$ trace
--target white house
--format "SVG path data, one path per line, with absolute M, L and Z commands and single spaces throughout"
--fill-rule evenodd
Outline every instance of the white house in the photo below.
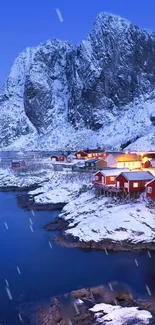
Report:
M 116 153 L 112 154 L 109 154 L 106 159 L 105 159 L 107 163 L 107 167 L 120 168 L 138 169 L 142 167 L 141 166 L 142 163 L 139 155 L 135 154 L 125 153 Z

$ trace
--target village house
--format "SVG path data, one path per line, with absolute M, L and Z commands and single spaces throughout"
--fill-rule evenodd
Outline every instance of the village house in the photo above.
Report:
M 26 162 L 23 160 L 12 160 L 12 164 L 11 162 L 12 168 L 22 168 L 26 166 Z
M 150 168 L 151 167 L 151 163 L 149 159 L 144 159 L 146 160 L 142 160 L 142 168 Z
M 85 169 L 88 170 L 99 170 L 105 167 L 107 167 L 107 163 L 104 159 L 92 158 L 85 161 Z
M 146 186 L 146 195 L 148 198 L 155 199 L 155 177 L 154 179 L 147 183 Z
M 124 153 L 112 153 L 108 155 L 106 159 L 105 159 L 107 163 L 107 167 L 123 168 L 136 169 L 142 168 L 141 167 L 141 161 L 140 156 L 136 154 Z
M 78 151 L 80 152 L 76 152 L 74 155 L 75 159 L 86 159 L 87 157 L 87 153 L 84 151 Z
M 124 172 L 117 176 L 116 179 L 116 187 L 122 189 L 127 192 L 130 193 L 139 192 L 143 192 L 145 189 L 145 185 L 155 177 L 149 172 L 147 171 L 133 171 L 131 172 Z
M 71 163 L 73 161 L 74 157 L 74 155 L 70 154 L 66 157 L 66 161 L 69 163 Z
M 93 182 L 93 184 L 97 185 L 97 184 L 101 185 L 99 184 L 108 185 L 114 185 L 114 187 L 116 183 L 115 179 L 117 175 L 118 176 L 120 173 L 121 172 L 129 172 L 130 170 L 126 168 L 127 169 L 123 168 L 125 169 L 120 169 L 116 168 L 118 169 L 112 169 L 102 170 L 95 173 L 94 178 L 92 182 Z
M 72 171 L 81 171 L 85 170 L 85 162 L 83 161 L 78 161 L 80 162 L 76 162 L 76 163 L 72 165 Z
M 152 159 L 150 163 L 151 163 L 151 167 L 154 168 L 155 168 L 155 159 Z
M 93 158 L 106 158 L 107 156 L 108 155 L 104 152 L 99 151 L 101 150 L 86 150 L 87 156 L 88 159 Z
M 66 161 L 66 156 L 62 155 L 52 155 L 51 158 L 52 162 L 58 161 L 57 162 L 59 161 L 62 162 L 62 161 Z

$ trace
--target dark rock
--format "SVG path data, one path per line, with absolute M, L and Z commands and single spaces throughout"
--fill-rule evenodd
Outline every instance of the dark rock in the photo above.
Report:
M 52 222 L 44 226 L 44 229 L 48 231 L 63 230 L 67 228 L 68 224 L 68 222 L 63 219 L 62 219 L 58 217 L 56 217 Z
M 52 308 L 49 308 L 46 312 L 39 313 L 39 318 L 40 322 L 39 325 L 69 325 L 68 321 L 70 318 L 72 325 L 90 325 L 95 324 L 94 314 L 88 309 L 92 308 L 96 304 L 101 302 L 106 303 L 109 303 L 113 305 L 117 304 L 123 307 L 137 307 L 143 310 L 147 310 L 151 312 L 153 316 L 149 323 L 151 325 L 155 324 L 153 321 L 155 319 L 154 312 L 155 310 L 152 303 L 149 301 L 138 299 L 134 300 L 130 292 L 124 286 L 117 282 L 112 283 L 114 289 L 113 293 L 107 289 L 107 286 L 103 285 L 91 288 L 85 288 L 78 290 L 73 291 L 60 297 L 54 298 L 52 302 Z M 76 309 L 75 310 L 74 304 L 77 298 L 82 299 L 83 303 L 84 304 L 78 305 L 78 313 Z M 68 298 L 68 297 L 72 297 L 68 301 L 67 305 L 61 302 Z M 125 324 L 135 324 L 134 319 Z M 107 294 L 110 298 L 111 293 L 111 299 L 107 302 Z M 98 296 L 96 299 L 96 295 L 100 296 L 100 300 L 98 300 Z
M 58 244 L 65 247 L 76 248 L 80 248 L 88 250 L 104 250 L 106 249 L 110 251 L 142 251 L 151 250 L 149 251 L 155 250 L 155 242 L 146 243 L 144 242 L 134 244 L 134 243 L 127 241 L 119 241 L 103 240 L 99 242 L 92 241 L 86 242 L 77 240 L 79 239 L 74 237 L 70 235 L 62 234 L 63 233 L 59 234 L 54 237 L 54 241 Z M 63 229 L 65 230 L 67 227 Z

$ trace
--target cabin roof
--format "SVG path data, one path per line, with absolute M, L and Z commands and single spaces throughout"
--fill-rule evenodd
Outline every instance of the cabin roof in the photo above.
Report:
M 127 162 L 136 161 L 140 161 L 140 156 L 136 154 L 132 154 L 128 153 L 129 154 L 123 153 L 117 153 L 119 154 L 115 153 L 111 153 L 111 154 L 115 159 L 117 162 Z
M 60 157 L 64 158 L 66 156 L 62 154 L 54 154 L 50 156 L 52 157 L 50 158 L 55 157 L 59 157 L 60 159 Z
M 106 152 L 100 149 L 88 149 L 84 151 L 87 153 L 104 153 Z
M 154 177 L 150 172 L 144 171 L 135 171 L 133 172 L 125 172 L 121 173 L 122 175 L 130 181 L 145 180 L 150 180 L 154 179 Z
M 81 161 L 74 163 L 73 167 L 74 166 L 84 167 L 85 166 L 85 162 L 84 161 Z
M 12 163 L 19 163 L 24 162 L 24 160 L 12 160 Z
M 123 172 L 129 172 L 131 171 L 127 168 L 123 168 L 125 169 L 118 169 L 104 170 L 98 171 L 96 174 L 99 172 L 100 172 L 105 176 L 116 176 Z
M 85 153 L 83 154 L 87 155 L 87 152 L 82 150 L 81 150 L 77 152 L 75 152 L 75 155 L 82 153 Z
M 145 185 L 147 186 L 151 184 L 151 183 L 155 181 L 155 178 L 154 178 Z
M 100 160 L 101 159 L 95 158 L 91 158 L 87 160 L 85 160 L 86 164 L 87 162 L 90 163 L 94 163 Z

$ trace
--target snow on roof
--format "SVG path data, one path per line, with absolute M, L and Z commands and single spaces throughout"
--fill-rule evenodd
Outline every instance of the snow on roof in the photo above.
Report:
M 118 162 L 125 162 L 123 161 L 127 162 L 136 161 L 140 161 L 140 156 L 136 154 L 124 153 L 119 154 L 115 153 L 111 155 L 115 158 L 115 160 Z
M 85 162 L 84 161 L 81 161 L 74 163 L 73 167 L 74 166 L 79 166 L 80 167 L 85 166 Z
M 12 163 L 18 163 L 23 162 L 23 160 L 12 160 Z
M 130 181 L 135 180 L 150 180 L 154 179 L 154 177 L 150 172 L 144 171 L 136 171 L 132 172 L 124 172 L 122 173 L 129 181 L 132 180 Z
M 151 184 L 151 183 L 155 181 L 155 178 L 154 178 L 145 185 L 147 186 Z
M 86 161 L 86 162 L 90 163 L 94 163 L 100 160 L 97 158 L 92 158 L 87 160 Z
M 88 149 L 84 151 L 89 154 L 90 153 L 100 153 L 104 154 L 107 152 L 100 150 L 102 149 Z
M 105 176 L 116 176 L 123 172 L 129 172 L 131 171 L 127 168 L 121 169 L 117 168 L 117 169 L 104 170 L 98 171 L 96 174 L 99 172 L 100 172 Z
M 52 158 L 53 157 L 62 157 L 62 158 L 66 156 L 62 154 L 54 154 L 50 157 Z
M 77 152 L 76 151 L 75 155 L 83 153 L 86 155 L 88 154 L 84 151 L 82 150 Z

